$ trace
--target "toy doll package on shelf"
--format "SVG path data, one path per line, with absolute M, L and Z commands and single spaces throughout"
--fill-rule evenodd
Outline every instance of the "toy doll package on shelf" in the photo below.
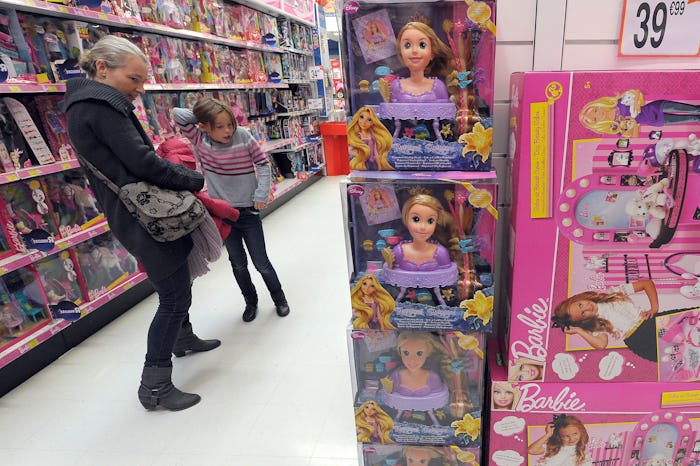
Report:
M 513 379 L 534 378 L 548 382 L 648 381 L 679 382 L 700 380 L 700 220 L 700 71 L 568 72 L 514 74 L 511 79 L 510 151 L 512 166 L 511 264 L 512 276 L 507 354 Z M 538 370 L 519 372 L 517 368 L 534 364 Z
M 585 383 L 553 382 L 507 382 L 507 369 L 501 362 L 497 342 L 489 342 L 490 417 L 487 454 L 488 461 L 481 464 L 501 466 L 535 465 L 639 466 L 697 466 L 700 462 L 700 392 L 696 383 L 630 382 L 621 383 L 599 382 Z
M 348 327 L 348 335 L 357 437 L 358 443 L 368 443 L 412 445 L 456 445 L 478 458 L 481 444 L 481 420 L 484 379 L 484 353 L 485 335 L 481 333 L 406 331 L 384 330 L 358 330 Z
M 352 117 L 348 125 L 348 139 L 351 170 L 490 171 L 491 162 L 495 35 L 495 1 L 386 2 L 385 1 L 346 1 L 343 9 L 348 61 L 347 79 Z
M 352 172 L 349 180 L 341 185 L 342 195 L 346 199 L 348 258 L 351 271 L 351 297 L 354 327 L 360 329 L 458 330 L 465 332 L 490 332 L 493 309 L 493 264 L 497 211 L 495 207 L 496 181 L 494 172 L 432 172 Z
M 466 466 L 476 466 L 480 464 L 481 452 L 479 448 L 463 448 L 452 445 L 433 446 L 429 445 L 395 445 L 373 444 L 359 444 L 358 449 L 358 456 L 360 460 L 360 466 L 393 466 L 413 465 Z

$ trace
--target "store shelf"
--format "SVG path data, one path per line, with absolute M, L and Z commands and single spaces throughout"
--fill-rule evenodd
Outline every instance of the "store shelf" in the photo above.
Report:
M 273 200 L 266 208 L 261 211 L 261 217 L 263 218 L 273 212 L 302 191 L 321 179 L 323 166 L 314 168 L 312 171 L 304 172 L 308 175 L 308 179 L 300 179 L 296 178 L 292 179 L 286 179 L 278 183 L 273 194 Z
M 54 173 L 56 173 L 79 167 L 79 162 L 75 159 L 67 161 L 62 161 L 40 166 L 34 166 L 18 170 L 13 172 L 1 173 L 0 176 L 0 184 L 4 184 L 14 182 L 20 180 L 24 180 Z
M 61 251 L 81 243 L 89 239 L 109 231 L 109 227 L 106 220 L 101 216 L 96 224 L 91 225 L 80 232 L 65 238 L 60 238 L 56 240 L 54 247 L 51 251 L 45 252 L 34 250 L 28 252 L 24 254 L 16 254 L 8 257 L 0 261 L 0 276 L 30 264 Z
M 65 84 L 47 83 L 21 83 L 4 83 L 0 84 L 0 93 L 61 93 L 65 92 Z
M 57 319 L 43 324 L 23 338 L 8 347 L 0 353 L 0 368 L 5 366 L 9 363 L 26 353 L 41 343 L 47 340 L 70 325 L 70 322 L 62 319 Z
M 246 0 L 245 5 L 251 8 L 278 16 L 283 16 L 291 19 L 298 23 L 306 25 L 312 27 L 316 26 L 315 22 L 307 21 L 297 17 L 279 8 L 274 7 L 263 2 L 259 0 Z
M 276 115 L 281 118 L 284 117 L 290 117 L 301 116 L 310 114 L 314 113 L 318 111 L 317 109 L 307 109 L 305 110 L 296 111 L 281 113 L 277 113 Z
M 307 142 L 299 145 L 288 148 L 284 148 L 276 149 L 268 151 L 270 153 L 278 153 L 293 152 L 297 152 L 302 150 L 310 146 L 321 144 L 322 140 L 318 139 L 320 140 Z

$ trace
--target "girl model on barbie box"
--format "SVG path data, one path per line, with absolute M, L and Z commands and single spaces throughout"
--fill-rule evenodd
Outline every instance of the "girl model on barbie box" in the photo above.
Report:
M 659 304 L 657 291 L 653 281 L 646 279 L 613 287 L 606 293 L 590 291 L 577 294 L 566 299 L 556 306 L 552 317 L 553 327 L 562 329 L 563 333 L 580 336 L 595 349 L 607 348 L 609 336 L 621 338 L 630 350 L 639 356 L 653 362 L 657 362 L 657 335 L 654 315 L 669 315 L 679 312 L 679 310 L 670 310 L 659 313 Z M 643 291 L 649 304 L 639 307 L 630 299 L 630 295 Z
M 593 466 L 592 460 L 588 457 L 587 448 L 589 437 L 585 426 L 576 416 L 563 415 L 554 415 L 553 422 L 545 425 L 545 434 L 528 446 L 528 455 L 543 455 L 536 464 L 544 466 Z
M 231 232 L 224 241 L 236 281 L 243 295 L 246 305 L 242 317 L 245 322 L 253 321 L 257 314 L 258 296 L 249 271 L 245 245 L 255 268 L 261 275 L 275 305 L 277 314 L 281 317 L 288 316 L 290 309 L 276 272 L 267 255 L 261 218 L 259 210 L 265 208 L 269 200 L 272 175 L 268 158 L 257 142 L 246 128 L 239 127 L 232 109 L 217 99 L 206 97 L 199 100 L 192 109 L 174 108 L 174 117 L 183 134 L 192 142 L 205 174 L 209 195 L 213 198 L 223 199 L 241 212 L 237 222 L 231 222 Z
M 194 191 L 202 190 L 205 178 L 199 173 L 171 163 L 157 156 L 151 142 L 134 112 L 133 101 L 144 93 L 144 84 L 148 78 L 148 59 L 138 47 L 122 37 L 106 36 L 81 57 L 80 65 L 89 78 L 74 78 L 67 82 L 63 107 L 66 112 L 70 139 L 82 162 L 88 161 L 117 186 L 142 180 L 163 188 Z M 188 351 L 208 351 L 221 345 L 219 340 L 201 340 L 193 333 L 189 318 L 189 309 L 192 301 L 190 268 L 188 260 L 194 244 L 191 234 L 170 242 L 158 242 L 134 218 L 114 191 L 90 170 L 85 170 L 96 199 L 102 207 L 113 234 L 126 249 L 141 262 L 159 296 L 159 305 L 148 331 L 147 350 L 138 396 L 143 406 L 149 410 L 161 406 L 170 410 L 187 409 L 200 401 L 200 395 L 184 393 L 172 385 L 172 352 L 184 354 Z

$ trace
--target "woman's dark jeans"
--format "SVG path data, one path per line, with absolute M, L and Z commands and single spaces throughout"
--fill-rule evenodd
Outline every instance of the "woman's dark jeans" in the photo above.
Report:
M 147 349 L 145 366 L 168 367 L 172 366 L 171 355 L 183 321 L 189 318 L 188 313 L 192 300 L 190 273 L 188 263 L 186 262 L 172 274 L 161 280 L 152 282 L 159 298 L 159 306 L 151 323 L 148 333 Z
M 228 252 L 234 275 L 244 297 L 250 299 L 254 299 L 257 303 L 257 295 L 248 268 L 247 256 L 243 245 L 244 241 L 254 267 L 261 275 L 271 295 L 275 296 L 281 293 L 282 288 L 277 275 L 267 255 L 261 218 L 258 210 L 251 208 L 241 208 L 239 220 L 235 222 L 228 222 L 232 227 L 231 232 L 224 243 Z

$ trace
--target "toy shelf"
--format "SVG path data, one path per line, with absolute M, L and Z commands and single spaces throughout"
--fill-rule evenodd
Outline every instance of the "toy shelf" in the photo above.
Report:
M 0 184 L 8 183 L 24 179 L 28 179 L 36 177 L 59 172 L 79 167 L 79 164 L 77 160 L 73 159 L 74 160 L 62 161 L 40 166 L 34 166 L 22 169 L 12 172 L 0 173 Z
M 307 142 L 294 146 L 290 148 L 281 148 L 268 151 L 271 153 L 297 152 L 314 145 L 320 144 L 322 141 L 319 137 L 319 140 Z
M 0 367 L 5 366 L 11 362 L 34 348 L 38 345 L 71 325 L 71 322 L 60 318 L 54 319 L 39 327 L 16 343 L 9 346 L 0 353 Z M 147 279 L 147 275 L 143 273 L 137 273 L 129 279 L 123 282 L 107 293 L 92 301 L 86 303 L 80 307 L 81 311 L 81 318 L 97 309 Z
M 16 254 L 8 257 L 0 261 L 0 276 L 31 264 L 35 262 L 58 252 L 64 250 L 107 232 L 110 228 L 103 216 L 101 216 L 96 224 L 89 226 L 82 231 L 65 238 L 61 238 L 56 241 L 53 249 L 47 252 L 32 250 L 23 254 Z
M 0 84 L 0 93 L 4 94 L 17 93 L 61 93 L 65 92 L 65 84 L 47 83 L 26 83 L 18 82 L 16 83 L 4 83 Z

